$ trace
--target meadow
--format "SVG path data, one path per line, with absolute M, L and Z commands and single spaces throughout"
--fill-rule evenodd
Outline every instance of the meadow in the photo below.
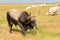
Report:
M 11 33 L 9 33 L 9 28 L 6 18 L 6 12 L 10 9 L 15 9 L 22 10 L 26 10 L 24 9 L 28 6 L 35 5 L 40 5 L 38 4 L 0 4 L 0 40 L 60 40 L 60 9 L 59 9 L 57 14 L 59 15 L 51 16 L 46 16 L 46 12 L 48 12 L 49 8 L 55 6 L 59 4 L 47 4 L 47 6 L 45 7 L 31 8 L 33 9 L 27 10 L 27 12 L 31 12 L 33 16 L 34 15 L 36 15 L 34 14 L 39 12 L 37 11 L 40 11 L 38 16 L 34 17 L 36 18 L 37 26 L 38 29 L 28 30 L 26 36 L 23 36 L 21 32 L 21 30 L 18 25 L 16 28 L 13 24 L 13 32 Z

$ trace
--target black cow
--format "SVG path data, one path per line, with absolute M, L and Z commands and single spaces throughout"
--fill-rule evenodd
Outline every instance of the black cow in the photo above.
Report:
M 14 9 L 12 9 L 8 11 L 7 14 L 7 19 L 10 29 L 10 33 L 12 33 L 12 27 L 14 23 L 16 25 L 14 26 L 19 25 L 19 28 L 20 26 L 24 34 L 26 33 L 27 29 L 33 29 L 36 24 L 36 23 L 35 19 L 30 16 L 26 11 L 21 11 Z

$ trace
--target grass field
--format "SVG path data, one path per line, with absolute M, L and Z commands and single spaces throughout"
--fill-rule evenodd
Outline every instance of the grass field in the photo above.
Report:
M 22 30 L 17 26 L 16 28 L 13 24 L 13 33 L 9 33 L 9 29 L 8 24 L 6 18 L 6 13 L 8 10 L 13 8 L 14 10 L 14 8 L 20 10 L 25 10 L 26 7 L 30 5 L 31 7 L 32 4 L 0 4 L 0 40 L 60 40 L 60 8 L 58 11 L 58 15 L 52 16 L 46 16 L 46 13 L 50 7 L 56 6 L 58 4 L 47 4 L 47 6 L 45 7 L 32 8 L 32 9 L 26 11 L 33 13 L 31 14 L 35 15 L 33 14 L 36 13 L 40 10 L 40 12 L 38 16 L 36 18 L 38 30 L 36 29 L 30 30 L 32 31 L 28 30 L 27 33 L 26 37 L 25 35 L 24 37 L 20 31 Z M 33 4 L 35 5 L 36 5 L 38 4 Z

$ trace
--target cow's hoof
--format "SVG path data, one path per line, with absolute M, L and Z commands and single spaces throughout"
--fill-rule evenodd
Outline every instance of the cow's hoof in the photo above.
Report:
M 12 33 L 12 31 L 9 32 Z
M 23 31 L 23 35 L 25 36 L 26 35 L 26 31 Z

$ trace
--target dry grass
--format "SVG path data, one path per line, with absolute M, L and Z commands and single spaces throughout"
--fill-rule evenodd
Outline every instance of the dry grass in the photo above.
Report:
M 13 33 L 9 33 L 9 29 L 6 18 L 6 13 L 9 9 L 13 8 L 21 10 L 25 10 L 25 6 L 26 7 L 30 5 L 31 7 L 31 4 L 0 4 L 0 40 L 60 40 L 60 10 L 59 8 L 58 15 L 52 16 L 47 16 L 45 15 L 49 8 L 53 6 L 56 6 L 58 4 L 49 4 L 45 7 L 34 8 L 30 10 L 27 10 L 27 11 L 32 13 L 34 16 L 34 13 L 39 11 L 40 9 L 40 12 L 38 16 L 36 18 L 38 30 L 36 29 L 31 30 L 31 32 L 29 29 L 26 36 L 23 36 L 19 27 L 17 27 L 13 26 Z M 36 3 L 36 5 L 37 5 L 37 4 Z

